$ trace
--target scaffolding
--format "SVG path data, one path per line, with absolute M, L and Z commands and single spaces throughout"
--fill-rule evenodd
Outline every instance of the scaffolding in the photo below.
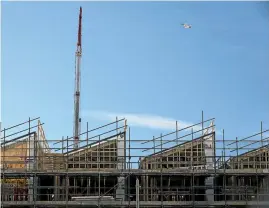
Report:
M 84 132 L 79 135 L 80 138 L 78 148 L 74 148 L 74 137 L 63 137 L 57 140 L 47 139 L 43 129 L 44 123 L 40 122 L 39 118 L 30 119 L 19 124 L 2 130 L 1 147 L 1 198 L 3 207 L 14 207 L 18 206 L 35 207 L 163 207 L 269 207 L 269 146 L 268 129 L 261 128 L 256 134 L 242 138 L 226 139 L 224 130 L 220 132 L 216 131 L 215 118 L 205 120 L 202 112 L 202 119 L 196 124 L 183 128 L 175 121 L 175 130 L 146 140 L 131 138 L 131 129 L 127 125 L 127 119 L 117 119 L 113 122 L 90 130 L 87 124 Z

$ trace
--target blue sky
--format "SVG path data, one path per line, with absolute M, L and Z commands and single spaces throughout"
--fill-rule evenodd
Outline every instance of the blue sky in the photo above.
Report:
M 171 130 L 170 120 L 180 120 L 182 125 L 200 122 L 202 109 L 206 118 L 216 117 L 217 129 L 225 129 L 227 139 L 247 136 L 260 130 L 260 121 L 264 121 L 264 127 L 269 128 L 269 102 L 268 89 L 269 63 L 268 59 L 269 47 L 269 14 L 265 12 L 263 5 L 257 2 L 108 2 L 58 2 L 45 2 L 41 3 L 27 2 L 2 2 L 2 120 L 5 127 L 18 123 L 32 117 L 41 116 L 48 139 L 56 139 L 72 134 L 73 110 L 74 67 L 79 6 L 83 6 L 82 71 L 81 109 L 83 126 L 88 120 L 90 129 L 106 123 L 114 116 L 129 116 L 132 129 L 132 138 L 141 139 L 148 139 Z M 189 30 L 183 29 L 180 24 L 184 22 L 192 24 L 193 28 Z M 157 115 L 159 120 L 153 126 L 149 124 Z

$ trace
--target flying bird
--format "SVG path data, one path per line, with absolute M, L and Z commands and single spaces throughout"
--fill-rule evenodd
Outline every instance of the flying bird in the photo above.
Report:
M 188 29 L 192 28 L 192 25 L 185 23 L 180 25 L 184 25 L 182 26 L 186 29 Z

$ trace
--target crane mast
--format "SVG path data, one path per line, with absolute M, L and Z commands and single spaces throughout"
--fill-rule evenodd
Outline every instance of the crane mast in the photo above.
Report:
M 75 82 L 74 105 L 74 120 L 73 133 L 74 145 L 74 149 L 78 148 L 80 132 L 80 126 L 81 122 L 80 115 L 80 88 L 81 82 L 80 84 L 81 72 L 80 73 L 81 61 L 82 51 L 81 42 L 81 38 L 82 22 L 81 24 L 82 16 L 82 9 L 80 6 L 79 21 L 78 34 L 78 38 L 76 54 L 75 73 Z

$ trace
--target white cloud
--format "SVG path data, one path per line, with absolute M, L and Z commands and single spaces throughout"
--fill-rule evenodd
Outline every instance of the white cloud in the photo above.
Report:
M 263 133 L 263 138 L 265 138 L 269 137 L 269 133 L 268 132 L 264 132 L 266 133 Z
M 175 130 L 176 128 L 176 119 L 168 118 L 160 116 L 144 114 L 121 113 L 116 113 L 100 111 L 82 111 L 82 116 L 85 117 L 91 117 L 95 119 L 103 120 L 108 121 L 115 121 L 116 117 L 119 119 L 123 118 L 127 119 L 128 125 L 133 126 L 148 128 L 154 129 L 171 130 Z M 178 124 L 178 128 L 181 129 L 192 125 L 194 124 L 189 122 L 178 120 L 177 119 Z M 197 125 L 193 127 L 193 131 L 198 131 L 202 129 L 201 125 Z

